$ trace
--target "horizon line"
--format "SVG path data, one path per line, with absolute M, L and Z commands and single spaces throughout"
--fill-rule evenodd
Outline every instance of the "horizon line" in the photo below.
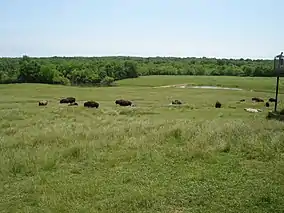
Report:
M 23 56 L 27 56 L 31 58 L 56 58 L 54 57 L 63 58 L 97 58 L 116 57 L 121 57 L 140 58 L 171 58 L 190 59 L 203 59 L 201 58 L 212 59 L 231 60 L 231 59 L 236 60 L 241 60 L 239 59 L 248 60 L 273 60 L 276 55 L 270 58 L 266 57 L 238 57 L 234 56 L 230 57 L 206 56 L 184 56 L 164 55 L 148 55 L 150 56 L 142 55 L 114 55 L 116 54 L 110 55 L 112 54 L 106 55 L 103 54 L 99 55 L 70 55 L 66 54 L 66 55 L 61 54 L 57 55 L 33 55 L 23 54 L 20 56 L 0 56 L 0 58 L 22 58 Z

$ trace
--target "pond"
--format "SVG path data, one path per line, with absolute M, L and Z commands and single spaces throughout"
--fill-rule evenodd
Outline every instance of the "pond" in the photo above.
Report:
M 183 88 L 193 88 L 208 89 L 215 89 L 230 90 L 235 90 L 239 91 L 244 89 L 238 88 L 234 88 L 224 87 L 210 86 L 186 86 Z
M 186 88 L 201 89 L 212 89 L 227 90 L 235 90 L 240 91 L 244 89 L 238 88 L 231 88 L 227 87 L 211 86 L 195 86 L 183 84 L 179 84 L 177 85 L 170 85 L 160 86 L 160 88 Z M 157 88 L 159 87 L 154 87 Z

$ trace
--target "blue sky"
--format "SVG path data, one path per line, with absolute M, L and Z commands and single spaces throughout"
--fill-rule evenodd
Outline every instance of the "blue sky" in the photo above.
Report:
M 209 57 L 228 58 L 272 58 L 284 50 L 284 20 L 283 16 L 284 6 L 283 2 L 274 0 L 157 0 L 44 0 L 0 0 L 0 56 L 21 56 L 25 54 L 31 56 L 94 56 L 117 55 L 152 56 Z M 278 19 L 282 19 L 282 25 L 280 29 Z M 279 43 L 277 39 L 278 35 L 283 39 Z

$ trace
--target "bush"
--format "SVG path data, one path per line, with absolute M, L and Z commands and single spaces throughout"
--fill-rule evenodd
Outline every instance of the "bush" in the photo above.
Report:
M 113 86 L 114 80 L 114 78 L 107 76 L 101 80 L 100 85 L 103 86 Z
M 67 85 L 65 86 L 70 85 L 71 85 L 71 84 L 70 80 L 62 76 L 54 76 L 53 81 L 54 84 L 58 84 Z

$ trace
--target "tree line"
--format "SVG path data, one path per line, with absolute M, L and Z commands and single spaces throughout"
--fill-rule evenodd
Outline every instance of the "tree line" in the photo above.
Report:
M 140 76 L 155 75 L 187 75 L 242 76 L 247 76 L 266 77 L 274 76 L 273 71 L 273 61 L 271 60 L 232 59 L 198 58 L 150 57 L 146 58 L 140 57 L 54 57 L 41 57 L 37 58 L 24 55 L 23 57 L 15 58 L 0 58 L 0 83 L 41 83 L 71 85 L 112 85 L 113 81 L 129 78 L 136 78 Z

